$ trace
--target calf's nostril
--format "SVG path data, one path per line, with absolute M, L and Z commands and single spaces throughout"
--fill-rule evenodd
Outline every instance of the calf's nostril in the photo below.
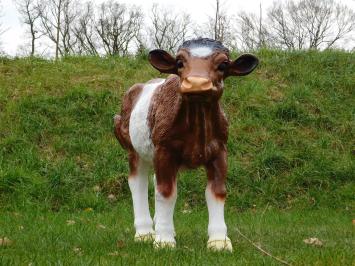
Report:
M 192 86 L 192 85 L 189 81 L 185 79 L 186 80 L 183 80 L 182 86 L 186 88 L 191 88 Z
M 207 90 L 213 87 L 213 85 L 211 81 L 208 81 L 204 83 L 201 85 L 201 87 L 203 90 Z

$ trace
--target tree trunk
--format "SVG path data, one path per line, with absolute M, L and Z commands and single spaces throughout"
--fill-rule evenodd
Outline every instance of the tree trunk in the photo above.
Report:
M 60 24 L 61 11 L 62 7 L 61 9 L 62 0 L 59 0 L 58 7 L 58 11 L 57 24 L 56 41 L 56 54 L 55 59 L 58 60 L 59 54 L 59 44 L 60 32 L 61 22 Z
M 215 20 L 214 39 L 217 40 L 219 36 L 218 35 L 218 30 L 220 29 L 218 29 L 219 13 L 219 0 L 216 0 L 216 9 Z
M 31 23 L 31 38 L 32 36 L 31 41 L 31 52 L 30 56 L 33 57 L 35 52 L 35 32 L 33 23 Z
M 31 57 L 33 57 L 35 52 L 35 40 L 36 39 L 32 38 L 31 47 Z

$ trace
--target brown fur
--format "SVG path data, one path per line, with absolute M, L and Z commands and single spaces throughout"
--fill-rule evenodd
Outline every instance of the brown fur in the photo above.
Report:
M 185 97 L 179 93 L 180 83 L 180 78 L 177 76 L 171 76 L 163 85 L 158 88 L 153 97 L 152 102 L 148 116 L 152 141 L 155 147 L 155 156 L 154 163 L 158 184 L 164 184 L 164 194 L 170 195 L 172 187 L 165 184 L 172 184 L 176 176 L 176 172 L 181 168 L 195 168 L 200 166 L 204 166 L 209 169 L 210 175 L 214 171 L 220 171 L 220 169 L 212 167 L 214 161 L 218 159 L 221 151 L 225 151 L 226 147 L 228 123 L 218 101 L 211 95 L 195 96 Z M 214 182 L 213 188 L 217 193 L 219 198 L 223 198 L 225 194 L 224 182 Z M 223 170 L 218 176 L 224 181 L 226 169 L 226 165 L 222 165 Z M 169 171 L 169 173 L 159 174 L 160 164 L 162 168 L 167 168 L 164 172 Z M 213 179 L 212 175 L 209 179 Z
M 176 76 L 169 79 L 155 92 L 148 117 L 150 127 L 152 132 L 151 137 L 155 147 L 163 146 L 167 148 L 170 152 L 174 153 L 179 162 L 179 167 L 184 166 L 190 168 L 195 168 L 205 164 L 214 158 L 221 147 L 223 147 L 227 140 L 227 131 L 228 123 L 218 102 L 214 101 L 211 97 L 205 96 L 201 98 L 184 97 L 178 92 L 179 88 L 179 78 Z

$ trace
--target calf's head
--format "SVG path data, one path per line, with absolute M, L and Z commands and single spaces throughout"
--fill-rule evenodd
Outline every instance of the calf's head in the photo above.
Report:
M 223 80 L 230 76 L 242 76 L 251 73 L 256 67 L 259 61 L 254 55 L 248 54 L 243 54 L 233 61 L 229 57 L 229 51 L 221 42 L 205 38 L 197 39 L 186 41 L 180 46 L 175 57 L 163 50 L 159 49 L 154 50 L 149 53 L 149 60 L 153 67 L 163 73 L 175 74 L 180 77 L 180 93 L 187 95 L 215 95 L 219 97 L 222 93 L 223 87 Z

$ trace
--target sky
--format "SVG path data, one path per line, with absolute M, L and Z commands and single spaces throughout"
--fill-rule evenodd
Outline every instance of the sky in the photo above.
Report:
M 6 31 L 1 37 L 1 48 L 5 53 L 13 56 L 17 54 L 21 54 L 21 47 L 28 38 L 25 33 L 25 26 L 21 21 L 18 13 L 14 4 L 14 0 L 0 0 L 2 3 L 2 11 L 3 16 L 0 20 L 3 27 Z M 198 23 L 206 21 L 207 17 L 213 13 L 215 0 L 156 0 L 152 1 L 144 0 L 118 0 L 120 3 L 133 4 L 140 6 L 147 16 L 149 16 L 149 11 L 153 3 L 163 4 L 163 5 L 176 11 L 182 10 L 191 14 L 192 19 Z M 274 0 L 222 0 L 223 5 L 228 6 L 228 10 L 229 15 L 236 15 L 241 11 L 257 13 L 259 12 L 259 6 L 261 1 L 263 10 L 266 10 L 272 4 Z M 355 11 L 355 0 L 338 0 L 347 5 Z M 95 4 L 100 4 L 104 0 L 94 0 Z

